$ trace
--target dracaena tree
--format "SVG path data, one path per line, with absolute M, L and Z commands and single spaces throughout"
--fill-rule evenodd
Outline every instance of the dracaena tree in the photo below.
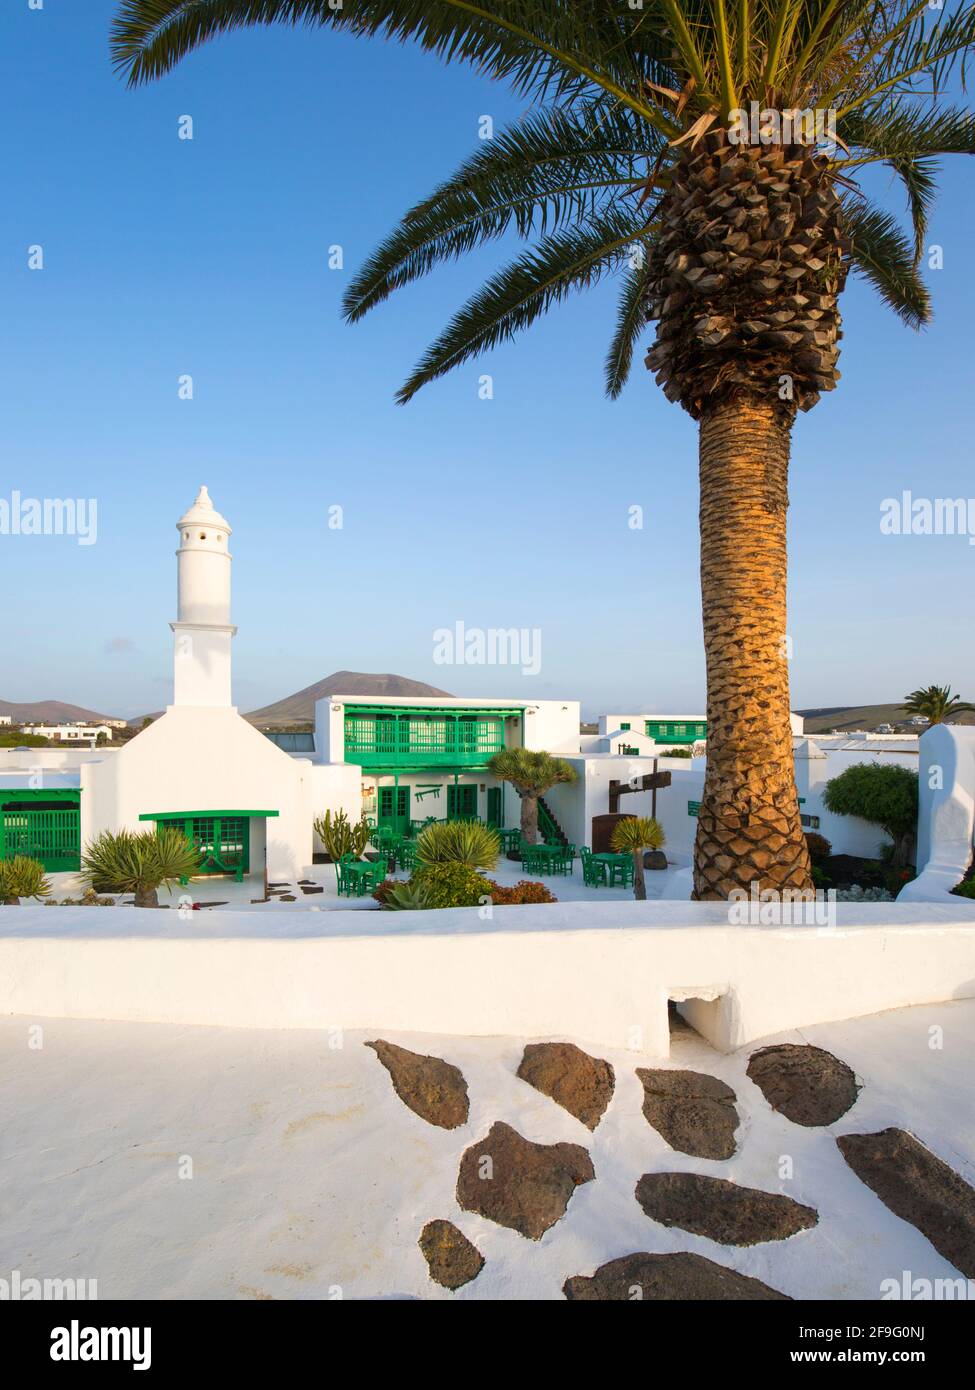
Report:
M 763 889 L 807 888 L 812 880 L 795 791 L 786 658 L 786 513 L 790 435 L 797 411 L 808 411 L 838 381 L 839 298 L 851 270 L 863 276 L 904 323 L 917 329 L 931 314 L 919 268 L 940 155 L 975 152 L 975 119 L 947 90 L 975 39 L 975 10 L 903 0 L 645 0 L 638 6 L 615 0 L 348 0 L 337 10 L 326 0 L 122 0 L 111 37 L 115 62 L 133 85 L 161 76 L 189 51 L 224 31 L 261 23 L 305 24 L 409 41 L 509 82 L 534 101 L 527 117 L 493 139 L 409 211 L 358 272 L 345 297 L 345 316 L 354 322 L 402 286 L 512 229 L 533 243 L 463 305 L 419 361 L 398 393 L 404 403 L 432 380 L 523 330 L 568 294 L 614 275 L 621 294 L 606 361 L 606 389 L 614 397 L 626 382 L 636 345 L 656 328 L 646 362 L 665 395 L 699 423 L 701 570 L 708 690 L 708 760 L 695 846 L 695 897 L 719 898 L 756 880 Z M 859 178 L 875 164 L 892 170 L 906 194 L 910 231 L 870 199 Z

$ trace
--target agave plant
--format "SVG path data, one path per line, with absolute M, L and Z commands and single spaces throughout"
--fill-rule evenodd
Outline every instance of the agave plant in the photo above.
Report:
M 424 910 L 432 907 L 432 889 L 421 881 L 411 881 L 394 883 L 383 895 L 382 907 L 387 910 Z
M 45 874 L 43 865 L 33 858 L 18 855 L 8 860 L 0 860 L 0 903 L 7 905 L 18 905 L 21 898 L 32 898 L 40 900 L 50 895 L 51 885 Z
M 167 887 L 198 872 L 202 863 L 202 856 L 179 829 L 168 827 L 157 832 L 104 831 L 86 846 L 81 857 L 81 877 L 95 892 L 133 893 L 136 907 L 158 907 L 158 887 Z
M 477 822 L 457 820 L 431 825 L 421 832 L 416 841 L 416 857 L 419 864 L 425 866 L 441 863 L 457 863 L 473 868 L 491 869 L 496 865 L 501 849 L 500 839 L 492 829 Z
M 490 759 L 487 769 L 499 780 L 512 782 L 521 797 L 521 839 L 528 844 L 536 844 L 538 839 L 538 799 L 555 785 L 576 782 L 577 774 L 568 762 L 545 751 L 522 748 L 502 750 Z
M 657 324 L 647 364 L 664 393 L 698 421 L 702 592 L 708 689 L 708 760 L 694 855 L 694 896 L 719 899 L 738 886 L 806 890 L 812 882 L 795 787 L 785 638 L 787 477 L 793 422 L 838 382 L 839 298 L 851 270 L 861 275 L 906 324 L 917 329 L 930 318 L 930 299 L 919 271 L 941 155 L 975 153 L 975 116 L 951 101 L 951 79 L 975 41 L 975 7 L 934 5 L 925 0 L 646 0 L 633 6 L 596 0 L 291 0 L 121 0 L 111 36 L 114 62 L 133 85 L 159 77 L 190 51 L 223 32 L 249 25 L 303 23 L 407 40 L 508 82 L 537 103 L 521 122 L 497 135 L 409 212 L 352 280 L 344 300 L 347 319 L 357 320 L 404 285 L 512 230 L 536 241 L 463 305 L 401 386 L 401 402 L 436 378 L 518 334 L 566 296 L 612 273 L 620 285 L 618 318 L 606 361 L 606 391 L 619 394 L 641 337 Z M 909 236 L 857 180 L 879 166 L 891 172 L 905 194 L 911 225 Z
M 611 847 L 615 853 L 632 853 L 634 868 L 634 895 L 637 900 L 646 900 L 646 892 L 643 856 L 647 849 L 660 849 L 665 842 L 665 834 L 659 822 L 650 817 L 628 817 L 615 825 L 611 839 Z

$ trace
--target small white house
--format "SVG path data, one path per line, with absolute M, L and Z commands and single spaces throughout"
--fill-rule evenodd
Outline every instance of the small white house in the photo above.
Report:
M 112 735 L 112 728 L 106 723 L 76 723 L 72 724 L 32 724 L 23 726 L 23 732 L 28 735 L 42 737 L 58 742 L 84 744 L 97 742 L 99 735 L 109 740 Z

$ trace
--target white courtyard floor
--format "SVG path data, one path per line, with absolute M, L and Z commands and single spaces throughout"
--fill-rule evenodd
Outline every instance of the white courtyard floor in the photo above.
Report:
M 796 1299 L 879 1299 L 885 1278 L 958 1279 L 956 1271 L 913 1226 L 893 1215 L 846 1167 L 835 1136 L 897 1126 L 910 1131 L 969 1182 L 975 1180 L 975 1111 L 971 1104 L 971 1058 L 975 1049 L 975 1001 L 958 1001 L 792 1031 L 775 1040 L 819 1044 L 849 1064 L 862 1088 L 853 1108 L 828 1128 L 802 1129 L 771 1109 L 745 1072 L 750 1051 L 719 1056 L 692 1032 L 676 1034 L 670 1061 L 648 1063 L 636 1053 L 598 1049 L 616 1068 L 616 1091 L 595 1133 L 516 1076 L 522 1041 L 397 1034 L 390 1041 L 456 1063 L 469 1083 L 469 1122 L 452 1131 L 434 1128 L 403 1105 L 366 1039 L 385 1035 L 253 1030 L 8 1017 L 0 1020 L 0 1242 L 6 1276 L 97 1279 L 99 1298 L 324 1299 L 560 1299 L 564 1279 L 631 1252 L 691 1251 L 758 1278 Z M 537 1243 L 457 1206 L 455 1186 L 460 1155 L 501 1119 L 535 1142 L 571 1141 L 589 1149 L 597 1177 L 576 1190 L 563 1217 Z M 648 1170 L 708 1173 L 791 1196 L 818 1209 L 818 1225 L 789 1238 L 738 1249 L 650 1221 L 633 1198 L 637 1178 Z M 675 1153 L 643 1117 L 637 1065 L 697 1069 L 734 1087 L 740 1119 L 735 1157 L 719 1163 Z M 487 1261 L 477 1279 L 453 1295 L 432 1282 L 416 1242 L 423 1224 L 438 1217 L 454 1221 Z M 935 1028 L 943 1030 L 943 1047 L 930 1046 Z
M 339 909 L 380 910 L 370 894 L 360 898 L 338 897 L 335 869 L 331 864 L 319 864 L 307 869 L 302 876 L 304 886 L 322 891 L 305 893 L 299 881 L 272 880 L 278 889 L 269 903 L 257 902 L 263 891 L 262 880 L 252 876 L 237 884 L 231 877 L 197 878 L 184 888 L 177 885 L 169 892 L 159 892 L 160 903 L 176 906 L 186 894 L 203 910 L 226 908 L 261 911 L 267 908 L 323 911 Z M 571 876 L 555 875 L 540 876 L 527 874 L 519 863 L 504 858 L 486 875 L 503 886 L 510 886 L 525 878 L 544 883 L 559 901 L 633 901 L 633 888 L 588 887 L 583 882 L 581 864 L 576 858 Z M 669 864 L 667 870 L 646 872 L 647 900 L 668 898 L 675 896 L 669 891 L 675 874 L 687 864 L 686 859 Z M 54 898 L 77 897 L 83 892 L 75 874 L 50 874 Z M 399 871 L 389 877 L 406 881 L 409 872 Z M 294 902 L 283 901 L 284 896 L 294 897 Z

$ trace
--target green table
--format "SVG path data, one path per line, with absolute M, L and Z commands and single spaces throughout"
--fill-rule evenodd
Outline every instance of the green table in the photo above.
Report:
M 520 846 L 521 834 L 520 829 L 517 828 L 505 829 L 498 827 L 488 827 L 494 830 L 499 837 L 503 852 L 508 852 L 516 849 Z
M 614 885 L 617 875 L 621 878 L 620 886 L 628 886 L 628 882 L 632 879 L 633 859 L 631 854 L 627 853 L 599 852 L 591 856 L 592 862 L 604 864 L 607 868 L 610 886 Z

